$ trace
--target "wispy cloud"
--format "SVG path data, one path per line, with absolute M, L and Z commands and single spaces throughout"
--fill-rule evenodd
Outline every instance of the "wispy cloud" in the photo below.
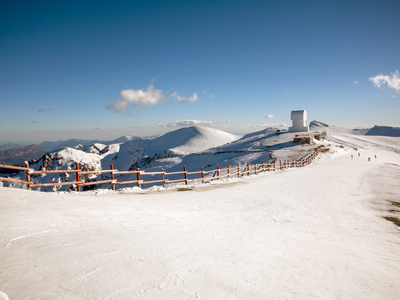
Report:
M 193 95 L 189 97 L 181 97 L 176 90 L 168 96 L 164 91 L 154 88 L 154 85 L 150 85 L 145 89 L 137 89 L 139 90 L 130 89 L 122 90 L 121 92 L 119 101 L 110 100 L 110 104 L 106 105 L 106 109 L 111 110 L 124 115 L 130 115 L 129 106 L 133 105 L 135 111 L 138 111 L 141 107 L 148 106 L 153 106 L 158 104 L 169 99 L 182 103 L 185 102 L 195 102 L 199 99 L 197 93 L 193 93 Z
M 286 128 L 289 126 L 285 123 L 275 123 L 275 124 L 263 121 L 264 122 L 262 122 L 255 124 L 251 125 L 254 127 L 259 127 L 272 128 L 276 128 L 283 129 L 281 128 Z
M 212 125 L 213 123 L 212 121 L 196 120 L 181 120 L 183 121 L 179 121 L 167 123 L 157 123 L 156 126 L 161 127 L 184 127 L 189 126 L 208 125 Z
M 265 117 L 268 119 L 274 118 L 276 117 L 272 114 L 269 114 Z
M 50 112 L 53 110 L 51 109 L 39 108 L 37 111 L 39 113 Z
M 374 85 L 375 86 L 379 88 L 385 85 L 386 84 L 388 88 L 390 88 L 394 89 L 397 95 L 400 95 L 400 74 L 398 70 L 397 70 L 389 75 L 378 74 L 378 75 L 374 77 L 370 77 L 369 79 Z
M 359 83 L 358 79 L 357 81 L 356 79 L 353 84 L 356 85 L 360 84 Z
M 209 92 L 205 90 L 203 90 L 203 94 L 207 97 L 213 99 L 214 98 L 214 94 Z
M 96 127 L 95 130 L 104 130 L 104 127 Z

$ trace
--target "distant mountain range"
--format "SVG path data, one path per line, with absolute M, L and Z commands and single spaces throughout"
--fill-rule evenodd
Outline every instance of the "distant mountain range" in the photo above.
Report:
M 30 146 L 10 148 L 10 149 L 0 151 L 0 164 L 15 165 L 19 165 L 21 164 L 25 161 L 27 161 L 40 158 L 43 154 L 47 152 L 46 150 L 42 148 L 38 145 L 30 145 Z
M 97 143 L 106 144 L 119 143 L 123 143 L 129 141 L 133 139 L 137 139 L 139 137 L 127 136 L 123 136 L 111 141 L 90 140 L 76 139 L 71 139 L 63 141 L 61 140 L 55 142 L 45 141 L 37 145 L 35 144 L 27 146 L 23 146 L 19 144 L 14 144 L 10 143 L 2 145 L 0 145 L 0 164 L 16 165 L 20 165 L 24 163 L 24 161 L 38 160 L 45 154 L 48 152 L 55 152 L 63 149 L 67 147 L 70 147 L 74 148 L 78 147 L 90 146 Z
M 21 144 L 10 143 L 6 143 L 8 144 L 4 144 L 0 145 L 0 151 L 6 150 L 14 148 L 21 148 L 25 146 Z

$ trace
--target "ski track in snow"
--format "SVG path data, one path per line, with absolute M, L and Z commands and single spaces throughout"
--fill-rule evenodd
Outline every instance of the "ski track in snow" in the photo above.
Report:
M 45 233 L 55 231 L 53 230 L 46 230 L 44 231 L 38 232 L 36 233 L 32 233 L 28 235 L 23 235 L 12 239 L 4 246 L 6 247 L 10 246 L 12 242 L 17 240 L 22 239 L 33 236 Z

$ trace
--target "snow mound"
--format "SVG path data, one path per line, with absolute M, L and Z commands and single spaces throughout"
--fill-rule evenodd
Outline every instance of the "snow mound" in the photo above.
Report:
M 186 155 L 199 152 L 225 144 L 230 143 L 235 140 L 241 137 L 226 132 L 211 128 L 196 126 L 195 127 L 183 128 L 182 130 L 175 132 L 173 137 L 177 135 L 182 140 L 182 144 L 176 147 L 168 149 L 178 155 Z

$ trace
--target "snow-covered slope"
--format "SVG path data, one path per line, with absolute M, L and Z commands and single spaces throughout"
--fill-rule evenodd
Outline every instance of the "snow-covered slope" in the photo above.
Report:
M 294 143 L 293 139 L 296 133 L 283 132 L 279 131 L 275 128 L 267 128 L 267 129 L 248 134 L 230 143 L 217 147 L 206 150 L 202 152 L 189 155 L 183 157 L 161 158 L 154 162 L 151 170 L 160 170 L 161 168 L 176 171 L 182 170 L 184 165 L 191 170 L 199 171 L 202 166 L 206 169 L 215 169 L 217 165 L 224 167 L 228 164 L 231 166 L 247 164 L 259 163 L 274 160 L 299 159 L 315 149 L 319 145 L 306 145 Z
M 197 126 L 195 127 L 184 128 L 178 131 L 171 133 L 171 137 L 168 133 L 161 139 L 157 142 L 162 145 L 170 139 L 176 139 L 176 137 L 182 139 L 181 145 L 169 149 L 177 155 L 186 155 L 199 152 L 225 144 L 230 143 L 235 140 L 241 137 L 219 130 L 211 128 Z
M 326 131 L 330 140 L 339 144 L 355 149 L 363 149 L 367 150 L 382 149 L 400 153 L 400 139 L 393 134 L 397 132 L 396 127 L 373 127 L 377 129 L 373 130 L 371 128 L 372 133 L 378 133 L 372 135 L 355 133 L 351 130 L 329 125 L 316 121 L 310 122 L 310 129 L 317 131 Z
M 395 224 L 400 200 L 399 170 L 400 155 L 391 150 L 400 138 L 387 138 L 387 146 L 376 149 L 381 137 L 370 136 L 360 141 L 357 136 L 331 131 L 331 135 L 338 139 L 349 138 L 359 150 L 337 147 L 330 141 L 335 151 L 325 153 L 311 166 L 191 187 L 183 192 L 160 188 L 157 193 L 136 188 L 115 192 L 108 190 L 79 193 L 44 193 L 0 187 L 0 289 L 13 299 L 274 299 L 398 299 L 400 292 L 400 234 Z M 265 143 L 258 132 L 253 142 Z M 244 139 L 251 145 L 251 136 Z

